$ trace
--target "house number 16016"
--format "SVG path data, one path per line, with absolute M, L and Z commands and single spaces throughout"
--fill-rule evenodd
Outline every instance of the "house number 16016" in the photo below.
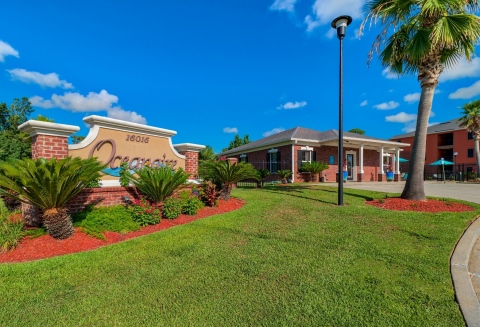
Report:
M 149 137 L 138 136 L 132 135 L 128 135 L 127 133 L 126 141 L 138 142 L 143 143 L 148 143 L 149 141 Z

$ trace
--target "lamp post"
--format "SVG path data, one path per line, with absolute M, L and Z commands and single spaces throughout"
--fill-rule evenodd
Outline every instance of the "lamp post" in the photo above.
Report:
M 456 158 L 458 154 L 458 152 L 454 152 L 453 154 L 454 158 L 454 179 L 456 182 Z
M 346 31 L 347 26 L 352 22 L 352 17 L 343 15 L 336 18 L 332 21 L 331 26 L 337 30 L 337 36 L 340 42 L 340 50 L 339 73 L 339 128 L 338 151 L 338 172 L 339 176 L 338 191 L 338 205 L 343 207 L 343 139 L 343 38 L 345 37 Z

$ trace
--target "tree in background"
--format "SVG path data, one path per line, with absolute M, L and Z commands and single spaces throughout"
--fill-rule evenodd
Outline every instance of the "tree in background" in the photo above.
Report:
M 476 100 L 466 104 L 461 107 L 462 111 L 462 117 L 458 121 L 462 127 L 466 127 L 468 131 L 472 134 L 474 140 L 475 158 L 476 156 L 477 173 L 480 173 L 480 148 L 479 144 L 480 138 L 480 100 Z
M 228 148 L 224 148 L 222 151 L 226 151 L 240 146 L 246 144 L 250 143 L 249 137 L 248 134 L 245 134 L 243 138 L 243 139 L 238 135 L 240 134 L 236 134 L 233 141 L 231 141 Z
M 49 118 L 40 114 L 38 114 L 36 118 L 34 118 L 35 120 L 40 121 L 54 123 L 54 119 Z
M 354 128 L 350 130 L 347 132 L 354 133 L 361 135 L 365 135 L 365 131 L 361 129 L 357 128 Z
M 70 136 L 71 138 L 71 140 L 73 144 L 77 144 L 84 140 L 85 138 L 85 136 Z
M 31 141 L 29 135 L 18 130 L 18 126 L 27 121 L 30 114 L 34 111 L 28 98 L 24 97 L 21 99 L 15 98 L 10 106 L 5 103 L 0 103 L 0 161 L 5 161 L 8 159 L 19 159 L 31 157 Z
M 205 160 L 203 161 L 210 160 L 214 160 L 216 159 L 216 155 L 212 147 L 211 146 L 207 146 L 199 152 L 199 160 Z
M 383 49 L 379 55 L 383 65 L 399 75 L 408 74 L 417 74 L 421 89 L 421 95 L 419 101 L 416 128 L 407 180 L 401 198 L 415 200 L 425 200 L 424 183 L 424 171 L 426 147 L 427 128 L 435 90 L 440 76 L 445 67 L 451 67 L 464 55 L 469 62 L 474 54 L 476 44 L 480 37 L 480 18 L 474 14 L 479 8 L 477 0 L 424 0 L 420 1 L 402 0 L 373 0 L 366 3 L 367 15 L 359 30 L 363 30 L 367 22 L 381 22 L 384 26 L 377 38 L 369 55 L 370 59 L 374 50 Z

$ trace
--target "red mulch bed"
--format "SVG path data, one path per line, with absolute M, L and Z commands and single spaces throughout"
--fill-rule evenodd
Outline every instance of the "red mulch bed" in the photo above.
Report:
M 366 200 L 366 204 L 375 206 L 383 209 L 399 211 L 406 211 L 427 212 L 431 213 L 446 212 L 458 212 L 471 211 L 475 210 L 473 207 L 466 205 L 454 202 L 430 199 L 424 201 L 420 201 L 408 200 L 400 198 L 387 198 L 379 200 L 367 201 Z
M 227 202 L 220 200 L 217 207 L 206 207 L 200 210 L 195 216 L 181 215 L 176 219 L 172 220 L 164 219 L 157 225 L 151 225 L 144 227 L 137 231 L 130 232 L 126 234 L 122 234 L 114 232 L 105 232 L 106 241 L 89 236 L 76 228 L 73 236 L 65 240 L 57 240 L 48 235 L 44 235 L 33 239 L 27 238 L 22 239 L 19 245 L 12 251 L 4 253 L 0 253 L 0 262 L 21 262 L 41 259 L 68 254 L 96 249 L 103 246 L 119 242 L 140 236 L 145 235 L 179 225 L 185 224 L 206 217 L 239 209 L 244 205 L 243 200 L 232 198 Z

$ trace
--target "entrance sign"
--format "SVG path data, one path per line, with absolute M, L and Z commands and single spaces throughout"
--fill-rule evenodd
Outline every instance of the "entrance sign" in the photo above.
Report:
M 196 175 L 198 167 L 198 152 L 206 146 L 189 143 L 173 145 L 171 139 L 177 133 L 171 130 L 99 116 L 93 115 L 83 119 L 84 122 L 90 125 L 90 130 L 86 138 L 78 144 L 68 145 L 67 137 L 80 129 L 75 126 L 44 122 L 31 120 L 19 126 L 20 130 L 29 133 L 32 138 L 32 157 L 61 158 L 68 156 L 84 158 L 97 157 L 99 161 L 108 166 L 102 172 L 106 175 L 102 177 L 103 185 L 117 185 L 121 164 L 126 162 L 132 171 L 139 169 L 146 165 L 157 167 L 168 165 L 175 169 L 182 168 L 192 175 Z

